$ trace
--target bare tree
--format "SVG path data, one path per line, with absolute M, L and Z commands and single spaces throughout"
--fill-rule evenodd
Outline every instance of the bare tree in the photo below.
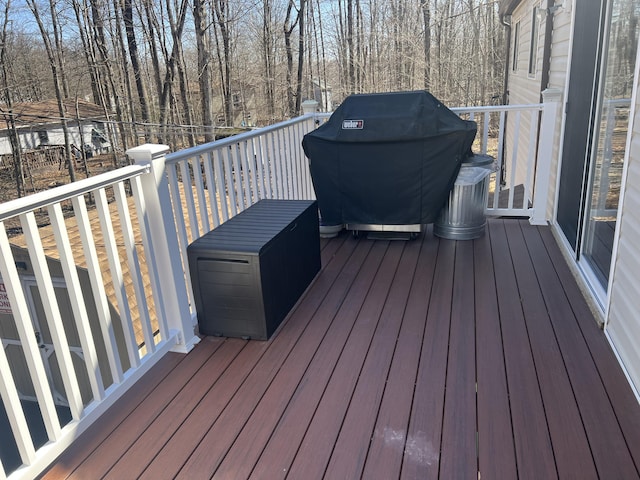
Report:
M 275 78 L 276 74 L 275 69 L 276 64 L 275 53 L 275 42 L 272 21 L 273 23 L 273 0 L 263 0 L 263 19 L 262 42 L 262 47 L 264 67 L 264 87 L 267 110 L 267 116 L 272 122 L 275 118 Z
M 128 50 L 136 86 L 141 114 L 141 118 L 143 122 L 149 122 L 150 120 L 146 90 L 143 79 L 143 75 L 139 55 L 133 19 L 133 9 L 132 0 L 122 0 L 122 16 L 125 28 Z M 149 136 L 145 132 L 145 138 L 148 142 Z M 116 10 L 120 8 L 119 1 L 116 5 Z
M 232 125 L 234 116 L 233 110 L 232 87 L 231 76 L 232 72 L 231 31 L 231 24 L 229 16 L 229 0 L 213 0 L 213 8 L 215 19 L 214 26 L 215 40 L 221 89 L 222 93 L 224 117 L 226 125 Z
M 214 141 L 215 137 L 213 129 L 214 123 L 213 119 L 212 100 L 211 71 L 211 56 L 208 29 L 208 18 L 206 6 L 209 4 L 204 0 L 194 0 L 193 5 L 193 12 L 197 47 L 198 69 L 198 81 L 200 88 L 202 122 L 205 127 L 212 127 L 205 129 L 204 138 L 206 142 Z
M 14 173 L 16 184 L 16 192 L 18 197 L 24 196 L 24 173 L 21 147 L 13 113 L 13 97 L 12 90 L 9 85 L 7 66 L 7 54 L 6 56 L 8 38 L 7 34 L 9 22 L 9 16 L 11 0 L 6 0 L 3 11 L 2 28 L 0 35 L 0 63 L 1 67 L 3 100 L 7 109 L 0 109 L 4 116 L 7 127 L 13 157 Z
M 36 0 L 25 0 L 34 16 L 40 31 L 50 64 L 54 86 L 64 138 L 65 146 L 65 160 L 68 166 L 69 177 L 72 182 L 76 180 L 74 163 L 72 158 L 68 127 L 66 117 L 66 113 L 63 100 L 62 79 L 61 69 L 65 66 L 58 61 L 63 57 L 62 51 L 55 51 L 37 5 Z M 51 22 L 56 25 L 54 32 L 58 29 L 56 15 L 52 15 Z M 53 1 L 50 1 L 50 9 L 54 9 Z M 60 49 L 62 48 L 61 44 L 57 44 Z
M 287 7 L 283 28 L 287 61 L 287 95 L 288 115 L 293 116 L 299 113 L 301 104 L 303 67 L 304 57 L 304 13 L 306 4 L 306 0 L 300 0 L 297 6 L 294 0 L 289 0 Z M 298 25 L 298 54 L 296 78 L 295 84 L 293 80 L 294 73 L 293 48 L 291 38 L 293 31 Z M 292 16 L 295 9 L 295 18 Z

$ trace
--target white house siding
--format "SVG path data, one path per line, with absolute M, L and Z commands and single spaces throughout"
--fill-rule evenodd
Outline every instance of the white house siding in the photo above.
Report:
M 614 269 L 611 284 L 607 332 L 637 390 L 640 391 L 640 307 L 638 301 L 640 297 L 640 221 L 640 101 L 636 100 L 632 137 L 629 153 L 622 208 L 619 223 L 619 239 L 614 261 Z
M 27 150 L 35 149 L 43 145 L 64 145 L 64 133 L 61 125 L 43 125 L 29 128 L 21 128 L 19 131 L 19 136 L 22 149 Z M 70 143 L 79 149 L 83 143 L 91 146 L 94 153 L 104 153 L 100 150 L 110 148 L 110 144 L 107 143 L 100 145 L 93 143 L 92 132 L 96 126 L 92 123 L 82 123 L 82 135 L 77 125 L 72 122 L 68 125 L 69 133 Z M 12 152 L 7 130 L 0 131 L 0 154 L 11 154 Z M 46 130 L 48 141 L 43 143 L 38 132 Z
M 511 53 L 508 84 L 509 96 L 509 104 L 535 104 L 540 102 L 540 93 L 541 71 L 543 56 L 544 34 L 544 21 L 538 21 L 538 38 L 535 74 L 529 74 L 529 63 L 531 46 L 532 18 L 533 9 L 540 5 L 540 1 L 523 1 L 513 12 L 511 18 Z M 520 161 L 516 164 L 515 181 L 511 184 L 513 172 L 508 170 L 505 172 L 506 188 L 511 188 L 525 183 L 527 176 L 527 155 L 529 151 L 531 120 L 530 114 L 520 118 L 519 134 L 516 139 L 516 115 L 512 114 L 507 117 L 507 124 L 505 150 L 505 156 L 507 163 L 512 156 L 516 147 Z M 516 43 L 518 52 L 516 66 L 514 71 L 513 56 Z M 516 24 L 520 25 L 516 29 Z
M 42 144 L 47 145 L 64 145 L 64 134 L 62 126 L 43 126 L 39 127 L 35 127 L 26 131 L 21 129 L 20 136 L 21 145 L 23 149 L 34 149 L 38 147 Z M 91 133 L 93 126 L 85 124 L 82 129 L 82 136 L 76 125 L 69 125 L 69 135 L 70 143 L 80 147 L 81 143 L 91 144 Z M 39 131 L 47 131 L 48 142 L 44 143 L 40 140 Z
M 549 88 L 559 89 L 562 93 L 561 103 L 564 103 L 564 93 L 566 92 L 567 76 L 569 66 L 570 44 L 572 28 L 572 10 L 570 6 L 570 1 L 566 1 L 566 7 L 558 10 L 554 13 L 549 76 Z M 558 179 L 561 142 L 562 134 L 563 115 L 559 113 L 553 142 L 553 149 L 551 163 L 551 173 L 549 181 L 549 193 L 547 207 L 547 217 L 552 219 L 555 209 L 556 187 Z M 559 112 L 563 112 L 564 108 L 559 108 Z

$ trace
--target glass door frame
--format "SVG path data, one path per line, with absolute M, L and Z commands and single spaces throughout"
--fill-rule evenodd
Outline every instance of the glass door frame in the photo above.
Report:
M 587 237 L 590 231 L 588 223 L 590 219 L 591 201 L 594 190 L 594 178 L 596 174 L 597 159 L 599 148 L 601 121 L 606 84 L 606 72 L 608 57 L 611 27 L 611 17 L 614 0 L 607 0 L 606 5 L 604 32 L 600 49 L 601 57 L 599 61 L 600 75 L 601 80 L 598 84 L 596 107 L 594 114 L 594 133 L 591 140 L 590 156 L 583 201 L 580 222 L 580 232 L 577 253 L 577 264 L 594 296 L 604 314 L 605 324 L 608 317 L 609 295 L 614 276 L 617 248 L 626 181 L 630 146 L 632 137 L 640 71 L 640 38 L 637 39 L 632 92 L 622 169 L 620 190 L 616 216 L 616 222 L 607 285 L 603 285 L 600 276 L 595 270 L 585 253 L 585 247 L 590 241 Z

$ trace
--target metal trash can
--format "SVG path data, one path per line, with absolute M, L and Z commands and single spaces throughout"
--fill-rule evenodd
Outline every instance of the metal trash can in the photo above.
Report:
M 493 157 L 486 155 L 476 155 L 472 156 L 461 165 L 460 171 L 448 198 L 447 202 L 441 211 L 434 225 L 434 235 L 443 238 L 457 240 L 471 240 L 483 235 L 486 223 L 485 210 L 488 198 L 489 177 L 493 170 Z

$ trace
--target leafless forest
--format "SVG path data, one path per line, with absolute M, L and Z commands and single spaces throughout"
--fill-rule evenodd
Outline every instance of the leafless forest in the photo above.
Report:
M 335 106 L 350 93 L 427 89 L 449 106 L 486 104 L 500 102 L 504 64 L 504 28 L 497 17 L 498 1 L 483 0 L 55 0 L 0 0 L 0 106 L 3 112 L 10 112 L 13 104 L 51 99 L 80 98 L 101 105 L 106 119 L 117 126 L 117 137 L 111 142 L 120 151 L 143 141 L 163 141 L 168 135 L 179 136 L 181 146 L 214 139 L 215 126 L 261 126 L 299 114 L 301 102 L 315 96 L 326 110 L 329 98 Z

